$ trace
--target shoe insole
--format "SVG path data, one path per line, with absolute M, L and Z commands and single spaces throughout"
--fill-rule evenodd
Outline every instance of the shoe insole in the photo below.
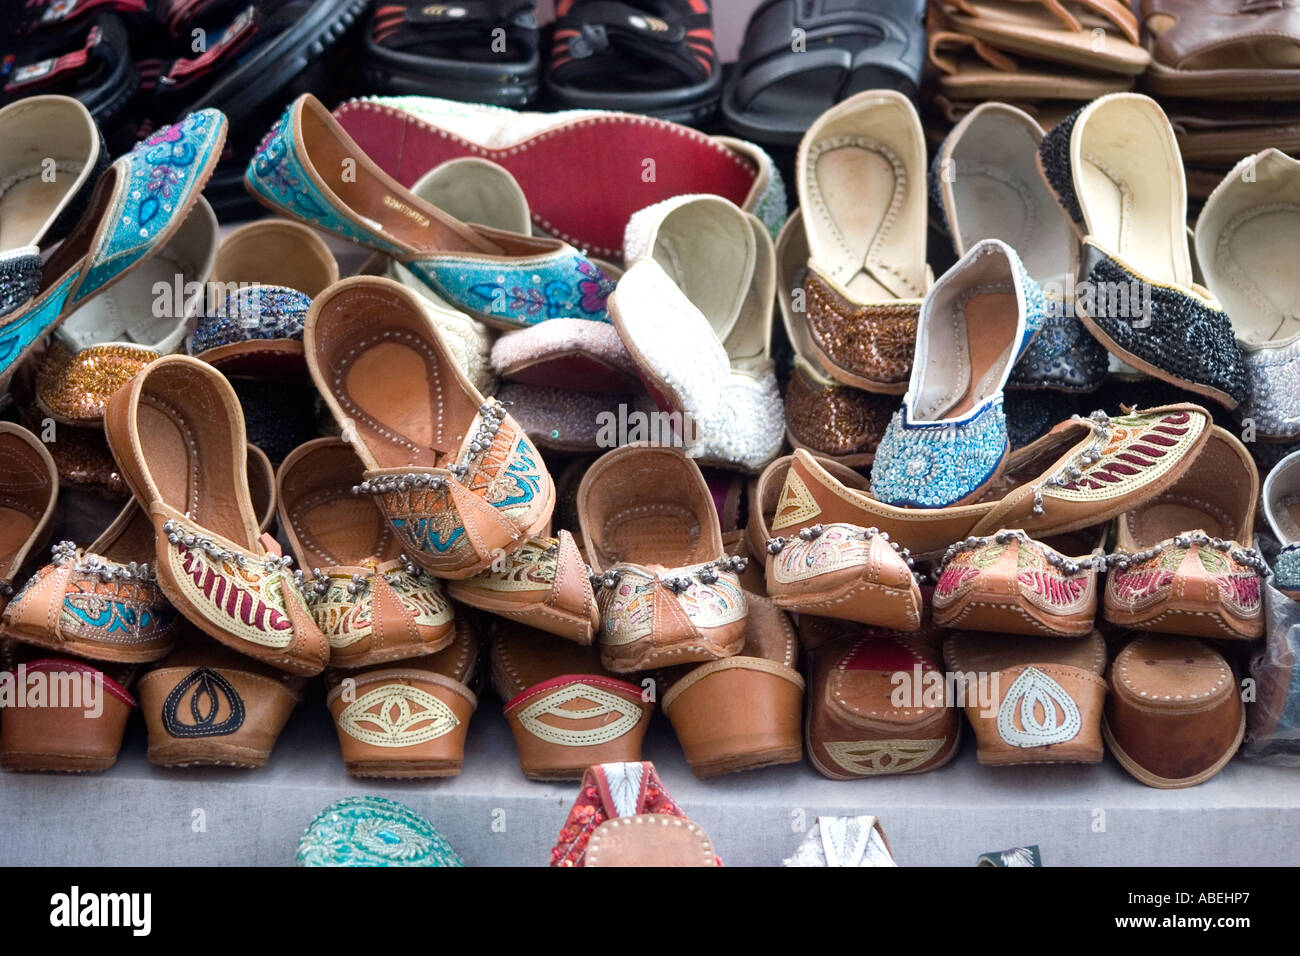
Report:
M 26 511 L 6 505 L 0 505 L 0 574 L 6 570 L 19 550 L 23 548 L 34 532 L 37 524 L 37 519 Z
M 0 252 L 33 244 L 50 216 L 71 188 L 76 178 L 73 174 L 61 172 L 54 182 L 43 181 L 38 169 L 12 185 L 0 195 Z
M 306 567 L 354 566 L 371 557 L 386 558 L 393 549 L 395 540 L 388 524 L 370 499 L 351 495 L 348 488 L 318 489 L 295 502 L 289 516 L 302 551 L 299 557 Z
M 355 423 L 356 429 L 369 435 L 365 443 L 374 453 L 381 468 L 398 467 L 405 464 L 427 467 L 444 467 L 463 442 L 464 434 L 452 435 L 444 433 L 445 415 L 435 414 L 435 409 L 442 411 L 442 381 L 439 364 L 430 349 L 424 353 L 409 345 L 385 342 L 359 352 L 343 371 L 344 387 L 342 396 L 360 417 Z M 422 382 L 428 390 L 427 398 L 422 400 L 411 392 Z
M 693 563 L 700 541 L 700 529 L 694 513 L 683 504 L 662 498 L 655 500 L 641 499 L 634 505 L 614 514 L 605 526 L 602 561 L 605 566 L 620 561 L 642 564 L 656 564 L 671 568 Z
M 164 251 L 146 260 L 119 280 L 114 286 L 92 297 L 70 315 L 57 330 L 56 336 L 75 352 L 96 344 L 124 342 L 154 348 L 172 344 L 168 339 L 179 339 L 183 334 L 185 311 L 202 308 L 204 304 L 201 297 L 189 302 L 188 294 L 195 289 L 190 284 L 201 280 L 192 266 L 169 256 Z
M 1222 277 L 1213 290 L 1231 317 L 1237 337 L 1246 343 L 1257 344 L 1288 339 L 1300 333 L 1300 269 L 1295 268 L 1295 250 L 1300 248 L 1300 207 L 1289 203 L 1265 206 L 1226 226 L 1219 237 L 1216 250 L 1216 270 Z
M 1132 540 L 1142 547 L 1149 547 L 1182 533 L 1199 529 L 1212 537 L 1234 539 L 1237 530 L 1231 521 L 1198 502 L 1181 500 L 1169 497 L 1161 497 L 1135 512 L 1130 512 L 1126 519 Z
M 1016 327 L 1017 298 L 1014 293 L 988 292 L 954 305 L 951 319 L 952 327 L 942 338 L 936 336 L 927 352 L 928 358 L 914 412 L 919 420 L 930 421 L 961 416 L 969 411 L 995 391 L 1002 372 L 1011 360 L 1016 343 L 1008 341 L 1007 329 Z

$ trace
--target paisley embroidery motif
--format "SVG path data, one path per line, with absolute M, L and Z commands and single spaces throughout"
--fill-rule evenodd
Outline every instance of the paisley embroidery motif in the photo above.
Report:
M 1014 747 L 1031 748 L 1066 742 L 1076 737 L 1081 728 L 1081 715 L 1077 705 L 1060 684 L 1036 668 L 1030 666 L 1025 668 L 1011 685 L 999 709 L 997 721 L 998 732 L 1004 741 Z
M 599 745 L 616 739 L 635 728 L 643 715 L 640 707 L 620 696 L 583 682 L 578 682 L 558 689 L 523 707 L 517 714 L 520 723 L 535 737 L 557 745 L 579 747 Z M 573 728 L 558 725 L 553 721 L 593 721 L 604 717 L 607 722 L 597 726 Z M 565 707 L 576 701 L 587 706 Z
M 356 591 L 348 590 L 353 581 L 352 574 L 335 570 L 328 573 L 328 586 L 324 594 L 312 600 L 309 605 L 313 617 L 333 648 L 345 648 L 373 634 L 373 589 L 369 586 Z M 416 577 L 399 570 L 387 573 L 384 579 L 418 626 L 438 627 L 453 619 L 453 610 L 443 594 L 440 582 L 430 577 Z
M 448 843 L 426 819 L 405 805 L 385 798 L 366 796 L 347 798 L 326 808 L 311 822 L 299 843 L 296 859 L 297 865 L 307 867 L 373 867 L 438 866 L 463 867 L 463 863 Z
M 369 745 L 387 748 L 409 747 L 441 737 L 459 726 L 460 721 L 445 703 L 422 689 L 405 684 L 397 683 L 384 685 L 363 694 L 342 711 L 337 720 L 338 727 L 352 737 Z
M 741 619 L 747 614 L 747 605 L 734 572 L 721 572 L 711 585 L 695 579 L 685 591 L 676 592 L 668 591 L 662 580 L 680 576 L 688 569 L 665 570 L 657 578 L 643 570 L 620 564 L 616 569 L 618 580 L 615 588 L 600 588 L 597 599 L 603 624 L 603 643 L 610 645 L 628 644 L 650 634 L 653 628 L 653 603 L 656 590 L 663 589 L 678 602 L 691 624 L 700 629 L 719 627 Z
M 162 715 L 164 727 L 171 736 L 181 738 L 197 738 L 229 735 L 239 730 L 245 719 L 245 705 L 235 688 L 220 672 L 206 667 L 198 667 L 175 686 L 164 701 Z M 188 713 L 188 718 L 182 714 L 183 710 Z M 216 719 L 224 713 L 224 719 Z
M 1139 478 L 1143 483 L 1153 481 L 1176 465 L 1208 425 L 1206 416 L 1183 412 L 1171 412 L 1160 416 L 1127 415 L 1111 418 L 1112 434 L 1109 442 L 1102 448 L 1098 461 L 1080 466 L 1080 477 L 1057 484 L 1042 488 L 1042 496 L 1075 501 L 1109 498 L 1127 493 Z
M 801 581 L 833 571 L 856 566 L 866 566 L 871 550 L 871 541 L 863 536 L 862 528 L 847 524 L 826 525 L 821 534 L 811 540 L 791 538 L 773 559 L 772 574 L 775 581 L 784 584 Z
M 906 739 L 851 741 L 828 741 L 823 744 L 829 756 L 846 772 L 858 776 L 867 776 L 904 773 L 922 766 L 937 754 L 946 743 L 946 736 L 935 739 Z

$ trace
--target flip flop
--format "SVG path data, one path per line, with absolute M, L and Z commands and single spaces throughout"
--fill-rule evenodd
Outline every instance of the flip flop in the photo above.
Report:
M 852 95 L 868 90 L 896 90 L 912 99 L 918 94 L 925 55 L 924 0 L 887 0 L 869 5 L 836 3 L 831 0 L 764 0 L 751 15 L 737 67 L 725 90 L 722 106 L 727 124 L 740 135 L 765 143 L 790 144 L 798 142 L 812 119 Z

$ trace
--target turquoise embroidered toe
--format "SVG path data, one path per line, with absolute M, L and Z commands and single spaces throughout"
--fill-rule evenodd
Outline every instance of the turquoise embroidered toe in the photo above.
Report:
M 553 318 L 575 318 L 610 322 L 605 303 L 615 284 L 598 267 L 571 248 L 529 261 L 488 262 L 445 255 L 406 263 L 407 267 L 427 284 L 442 298 L 463 310 L 483 314 L 492 319 L 523 328 Z
M 324 809 L 308 826 L 299 843 L 295 861 L 301 867 L 463 867 L 464 863 L 434 826 L 416 811 L 398 801 L 372 796 L 361 796 L 341 800 Z

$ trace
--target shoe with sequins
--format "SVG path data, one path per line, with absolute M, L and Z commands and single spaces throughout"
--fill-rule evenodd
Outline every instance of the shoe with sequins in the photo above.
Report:
M 746 535 L 749 551 L 755 560 L 764 561 L 765 591 L 777 607 L 797 613 L 854 621 L 904 631 L 916 631 L 921 625 L 922 597 L 908 551 L 878 529 L 845 522 L 814 524 L 788 536 L 773 536 L 769 523 L 781 507 L 792 459 L 782 458 L 766 469 L 752 487 Z M 841 465 L 830 466 L 855 475 Z
M 1093 631 L 1098 598 L 1100 574 L 1106 563 L 1102 554 L 1079 554 L 1092 548 L 1094 553 L 1104 538 L 1105 527 L 1095 533 L 1082 532 L 1041 542 L 1018 530 L 1001 530 L 990 536 L 965 538 L 951 546 L 940 561 L 932 601 L 935 623 L 942 627 L 1011 634 L 1081 637 Z
M 1174 131 L 1158 103 L 1136 92 L 1104 95 L 1069 116 L 1044 136 L 1039 149 L 1039 168 L 1083 240 L 1075 287 L 1075 311 L 1089 331 L 1114 355 L 1137 370 L 1172 383 L 1233 409 L 1247 400 L 1247 369 L 1229 318 L 1216 297 L 1195 282 L 1186 228 L 1187 198 L 1183 165 Z
M 0 421 L 0 524 L 5 530 L 0 539 L 0 611 L 4 610 L 15 594 L 14 581 L 33 550 L 44 540 L 55 512 L 59 489 L 59 477 L 56 465 L 45 444 L 29 431 L 14 423 Z
M 970 502 L 1001 472 L 1010 448 L 1002 395 L 1011 371 L 1042 325 L 1046 302 L 1041 288 L 1026 272 L 1014 250 L 999 239 L 985 239 L 975 244 L 930 290 L 921 309 L 911 379 L 900 410 L 895 413 L 878 448 L 872 470 L 872 492 L 880 501 L 899 506 L 938 508 Z
M 890 90 L 871 90 L 848 97 L 818 117 L 803 136 L 796 161 L 796 182 L 810 255 L 804 287 L 808 324 L 815 353 L 830 375 L 842 383 L 870 391 L 897 394 L 905 392 L 913 360 L 918 314 L 933 277 L 926 263 L 927 212 L 925 139 L 917 111 L 906 95 Z
M 1300 452 L 1293 452 L 1275 465 L 1265 478 L 1262 495 L 1262 511 L 1272 533 L 1281 549 L 1271 565 L 1275 587 L 1294 600 L 1300 600 Z
M 340 439 L 328 437 L 313 440 L 292 451 L 281 464 L 276 477 L 279 522 L 300 567 L 295 576 L 314 619 L 329 641 L 332 667 L 359 667 L 421 657 L 438 652 L 451 643 L 454 612 L 440 582 L 401 553 L 401 543 L 382 513 L 350 492 L 363 478 L 364 467 L 351 446 Z
M 251 160 L 244 181 L 250 193 L 269 208 L 397 258 L 440 299 L 495 328 L 511 331 L 561 316 L 607 323 L 607 276 L 584 255 L 562 240 L 532 237 L 476 225 L 466 225 L 407 190 L 374 163 L 313 95 L 305 93 L 289 105 Z
M 1195 236 L 1197 259 L 1209 291 L 1223 304 L 1241 348 L 1247 376 L 1244 402 L 1237 410 L 1238 417 L 1253 424 L 1256 435 L 1262 438 L 1293 441 L 1300 438 L 1300 323 L 1293 306 L 1298 291 L 1291 262 L 1300 245 L 1300 162 L 1272 147 L 1241 160 L 1212 192 L 1197 220 Z
M 29 302 L 41 286 L 43 252 L 64 237 L 84 212 L 98 178 L 108 165 L 107 149 L 90 111 L 75 98 L 59 95 L 27 96 L 0 108 L 0 142 L 4 142 L 4 159 L 0 161 L 0 220 L 5 226 L 0 248 L 0 319 Z M 43 175 L 49 162 L 53 163 L 53 181 Z
M 149 250 L 128 276 L 85 301 L 61 322 L 38 366 L 35 389 L 38 407 L 57 422 L 82 426 L 99 426 L 109 397 L 152 360 L 179 349 L 189 323 L 202 309 L 219 240 L 218 222 L 206 200 L 200 197 L 174 235 L 162 246 Z
M 888 533 L 891 540 L 907 548 L 916 559 L 940 557 L 952 543 L 972 536 L 986 536 L 1007 528 L 1021 529 L 1038 540 L 1100 524 L 1154 497 L 1187 473 L 1209 438 L 1212 420 L 1205 408 L 1179 403 L 1112 417 L 1097 411 L 1086 417 L 1075 416 L 1055 426 L 1046 436 L 1011 454 L 1001 477 L 975 503 L 934 509 L 898 507 L 878 500 L 863 476 L 835 462 L 797 450 L 792 458 L 769 528 L 787 539 L 805 528 L 841 522 Z M 783 466 L 780 458 L 771 468 Z
M 448 583 L 448 593 L 456 601 L 536 628 L 583 645 L 591 645 L 600 626 L 599 613 L 588 569 L 571 534 L 561 528 L 554 537 L 538 537 L 473 577 Z
M 315 299 L 307 319 L 304 340 L 309 368 L 326 404 L 366 468 L 355 493 L 371 496 L 396 533 L 405 555 L 438 578 L 470 578 L 519 549 L 548 526 L 554 504 L 554 485 L 536 448 L 499 401 L 485 399 L 466 378 L 414 293 L 390 279 L 365 276 L 343 280 Z
M 160 589 L 171 605 L 202 631 L 235 650 L 291 673 L 311 676 L 322 671 L 329 658 L 329 641 L 317 626 L 275 539 L 263 532 L 249 486 L 244 419 L 237 398 L 227 379 L 211 366 L 187 356 L 173 355 L 157 359 L 111 397 L 105 415 L 105 433 L 121 474 L 152 523 L 155 543 L 154 571 Z
M 681 416 L 684 441 L 700 463 L 757 472 L 781 451 L 786 421 L 770 354 L 771 306 L 775 293 L 775 262 L 771 238 L 758 220 L 719 196 L 689 196 L 668 200 L 636 213 L 629 222 L 624 246 L 632 264 L 621 278 L 609 302 L 615 325 L 654 401 L 665 414 Z
M 1083 392 L 1098 389 L 1108 373 L 1108 352 L 1083 328 L 1065 291 L 1073 286 L 1071 271 L 1078 242 L 1065 215 L 1039 173 L 1035 161 L 1044 132 L 1038 122 L 1020 109 L 994 101 L 977 106 L 953 128 L 932 162 L 930 182 L 935 209 L 959 257 L 982 238 L 1002 239 L 1020 254 L 1027 273 L 1044 288 L 1046 310 L 1042 328 L 1012 371 L 1006 387 Z
M 0 388 L 4 387 L 25 356 L 79 306 L 128 275 L 169 242 L 187 220 L 220 156 L 227 126 L 223 113 L 208 108 L 189 115 L 175 124 L 158 130 L 113 163 L 99 178 L 85 212 L 63 242 L 44 263 L 40 279 L 29 303 L 9 313 L 0 323 Z M 153 293 L 132 308 L 131 315 L 152 324 Z
M 743 646 L 747 604 L 738 575 L 747 562 L 726 554 L 715 502 L 697 465 L 679 447 L 626 445 L 605 454 L 590 467 L 580 483 L 577 506 L 585 553 L 594 571 L 601 622 L 600 638 L 603 666 L 617 673 L 730 657 Z
M 1229 432 L 1216 426 L 1190 469 L 1160 492 L 1120 517 L 1115 552 L 1111 555 L 1104 602 L 1106 620 L 1120 627 L 1203 637 L 1249 640 L 1263 635 L 1262 579 L 1268 568 L 1252 545 L 1255 512 L 1259 502 L 1259 480 L 1256 465 L 1244 445 Z

